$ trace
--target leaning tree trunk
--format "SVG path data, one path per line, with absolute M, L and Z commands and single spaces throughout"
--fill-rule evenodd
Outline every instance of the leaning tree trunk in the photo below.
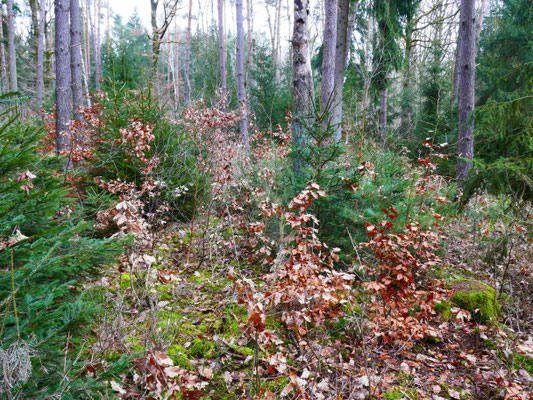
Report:
M 239 123 L 241 143 L 245 148 L 249 148 L 248 119 L 246 107 L 246 92 L 244 66 L 244 45 L 243 22 L 243 18 L 242 14 L 243 4 L 243 0 L 236 0 L 236 23 L 237 27 L 236 44 L 236 79 L 238 100 L 240 107 L 240 119 Z
M 79 0 L 70 0 L 70 39 L 71 43 L 70 50 L 71 80 L 72 100 L 72 104 L 74 119 L 80 121 L 82 117 L 82 114 L 80 110 L 83 106 L 82 75 L 81 42 L 80 26 L 81 20 Z
M 336 49 L 337 29 L 337 18 L 338 0 L 325 0 L 325 18 L 323 38 L 322 80 L 320 104 L 322 113 L 330 113 L 339 101 L 334 90 Z M 327 127 L 332 119 L 330 116 L 323 123 L 323 128 Z
M 218 21 L 219 35 L 218 39 L 219 43 L 219 60 L 220 74 L 222 94 L 225 98 L 227 94 L 226 71 L 226 55 L 225 40 L 224 17 L 224 0 L 217 0 L 218 12 Z
M 37 99 L 37 104 L 40 108 L 42 106 L 44 97 L 44 58 L 45 32 L 45 15 L 46 11 L 45 6 L 46 6 L 45 1 L 47 0 L 39 0 L 39 11 L 38 26 L 39 24 L 37 43 L 37 58 L 36 73 Z
M 308 27 L 309 9 L 309 0 L 294 0 L 294 18 L 292 44 L 293 60 L 293 122 L 292 126 L 293 132 L 293 140 L 294 144 L 297 149 L 303 149 L 307 144 L 307 140 L 303 118 L 310 113 L 312 100 L 314 97 L 314 91 L 310 59 Z M 293 172 L 297 175 L 301 174 L 302 164 L 296 156 L 293 163 Z
M 56 87 L 55 91 L 56 99 L 56 150 L 58 154 L 67 149 L 70 143 L 70 133 L 68 125 L 70 120 L 71 104 L 70 97 L 71 93 L 70 88 L 71 77 L 70 62 L 70 55 L 69 12 L 70 14 L 69 0 L 55 0 L 55 35 L 56 77 Z
M 184 81 L 185 85 L 184 98 L 184 102 L 187 106 L 191 97 L 190 71 L 191 46 L 191 31 L 192 11 L 193 1 L 189 0 L 188 18 L 187 22 L 186 43 L 185 57 L 184 66 Z
M 475 0 L 462 0 L 460 16 L 459 45 L 460 52 L 459 57 L 459 111 L 458 144 L 457 177 L 457 181 L 461 183 L 465 180 L 471 169 L 474 155 L 473 118 L 475 95 L 475 65 L 476 51 L 475 47 L 476 39 L 475 8 Z
M 15 40 L 15 26 L 13 6 L 13 0 L 7 0 L 7 4 L 8 36 L 9 72 L 10 91 L 18 91 L 17 72 L 16 61 Z

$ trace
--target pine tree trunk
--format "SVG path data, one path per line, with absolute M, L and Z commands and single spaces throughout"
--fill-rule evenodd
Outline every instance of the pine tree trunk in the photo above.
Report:
M 337 27 L 336 40 L 334 81 L 335 101 L 332 111 L 332 122 L 335 126 L 335 141 L 340 143 L 342 132 L 341 126 L 342 120 L 342 115 L 343 101 L 342 97 L 344 84 L 344 74 L 346 67 L 348 52 L 355 22 L 355 17 L 357 13 L 359 2 L 357 1 L 353 4 L 350 13 L 350 4 L 349 0 L 339 0 L 336 29 Z
M 8 29 L 7 33 L 8 35 L 8 39 L 9 71 L 10 91 L 18 91 L 17 71 L 16 62 L 15 37 L 15 23 L 13 5 L 13 0 L 7 0 L 7 13 Z
M 247 19 L 248 41 L 248 58 L 247 62 L 248 66 L 248 74 L 252 70 L 253 64 L 253 27 L 252 23 L 253 21 L 252 17 L 253 13 L 252 8 L 252 0 L 247 0 Z M 250 85 L 255 85 L 250 74 L 248 80 Z
M 293 130 L 293 141 L 296 148 L 302 149 L 307 146 L 307 137 L 302 119 L 310 113 L 311 109 L 311 103 L 314 96 L 314 91 L 310 58 L 308 25 L 309 11 L 309 0 L 294 0 L 294 18 L 292 44 L 293 68 L 293 122 L 292 126 Z M 293 170 L 296 175 L 300 174 L 302 168 L 301 161 L 295 158 L 293 165 Z
M 101 90 L 102 73 L 101 64 L 101 26 L 100 22 L 101 18 L 101 0 L 99 0 L 95 8 L 95 45 L 93 51 L 94 51 L 95 63 L 96 90 L 99 91 Z
M 174 44 L 173 59 L 173 82 L 175 105 L 175 109 L 177 113 L 179 105 L 180 94 L 179 79 L 179 45 L 178 30 L 177 17 L 175 20 Z
M 67 149 L 70 142 L 70 136 L 68 124 L 70 120 L 71 104 L 70 98 L 71 96 L 70 85 L 71 81 L 70 58 L 69 52 L 70 48 L 69 17 L 70 9 L 69 0 L 55 0 L 55 28 L 56 88 L 55 92 L 56 98 L 56 149 L 58 154 L 62 151 Z
M 218 39 L 219 43 L 219 59 L 220 75 L 222 95 L 225 97 L 227 94 L 226 71 L 226 55 L 225 40 L 224 17 L 224 0 L 217 0 L 218 12 L 218 21 L 219 35 Z
M 337 37 L 337 14 L 338 4 L 337 0 L 325 0 L 325 15 L 323 39 L 322 79 L 320 104 L 322 113 L 326 112 L 331 113 L 338 102 L 338 99 L 334 90 L 335 80 L 335 69 Z M 331 117 L 323 122 L 323 128 L 327 127 L 332 119 Z M 341 138 L 335 137 L 336 142 Z
M 191 97 L 190 69 L 191 45 L 191 31 L 192 11 L 193 1 L 189 0 L 188 20 L 187 24 L 186 41 L 186 47 L 184 67 L 184 84 L 185 82 L 184 100 L 185 104 L 188 105 Z
M 1 76 L 0 74 L 1 80 L 1 93 L 9 92 L 9 81 L 7 71 L 6 55 L 5 51 L 4 40 L 3 29 L 0 29 L 0 70 Z M 0 21 L 3 21 L 3 7 L 0 3 Z
M 82 75 L 81 42 L 80 26 L 81 20 L 79 0 L 70 0 L 70 55 L 71 77 L 72 105 L 74 119 L 80 121 L 82 118 L 82 114 L 80 110 L 83 106 Z
M 241 143 L 245 148 L 249 148 L 248 119 L 246 107 L 246 92 L 244 66 L 244 48 L 243 17 L 242 13 L 243 5 L 243 0 L 236 0 L 236 23 L 237 27 L 236 44 L 236 79 L 238 100 L 240 108 L 240 119 L 239 123 Z
M 388 108 L 388 94 L 387 77 L 385 77 L 385 85 L 381 95 L 380 118 L 380 142 L 383 147 L 386 143 L 387 132 L 388 128 L 387 120 Z
M 475 63 L 476 51 L 475 47 L 476 41 L 475 6 L 475 0 L 462 0 L 460 17 L 459 46 L 460 50 L 459 59 L 460 63 L 459 68 L 459 110 L 457 180 L 460 184 L 466 179 L 472 167 L 472 162 L 474 155 L 473 116 L 475 97 Z
M 37 43 L 37 52 L 36 75 L 36 82 L 37 96 L 36 101 L 38 106 L 41 107 L 43 103 L 44 95 L 44 63 L 45 27 L 45 15 L 46 11 L 45 6 L 45 0 L 39 0 L 38 32 Z

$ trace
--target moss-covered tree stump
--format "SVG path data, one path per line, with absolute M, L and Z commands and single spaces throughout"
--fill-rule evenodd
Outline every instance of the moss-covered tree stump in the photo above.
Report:
M 465 280 L 461 279 L 452 281 L 450 284 L 453 294 L 451 300 L 453 304 L 470 312 L 475 319 L 482 323 L 490 321 L 496 321 L 502 316 L 500 307 L 497 298 L 497 292 L 493 287 L 475 280 Z

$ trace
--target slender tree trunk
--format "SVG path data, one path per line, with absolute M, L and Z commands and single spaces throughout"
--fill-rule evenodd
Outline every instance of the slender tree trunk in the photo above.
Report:
M 13 0 L 7 0 L 7 10 L 8 32 L 8 43 L 9 63 L 10 91 L 18 91 L 17 71 L 16 62 L 15 39 L 15 23 L 13 5 Z
M 342 97 L 344 84 L 344 74 L 346 67 L 348 53 L 359 3 L 357 0 L 353 5 L 350 13 L 350 4 L 349 0 L 339 0 L 336 27 L 337 31 L 336 36 L 336 41 L 334 81 L 335 100 L 332 111 L 332 122 L 335 126 L 335 141 L 340 143 L 342 132 L 341 126 L 342 120 L 342 115 L 343 101 Z
M 96 44 L 93 50 L 95 57 L 95 65 L 96 87 L 97 91 L 101 90 L 102 73 L 101 64 L 101 0 L 96 0 L 98 1 L 97 5 L 95 2 L 95 40 Z
M 217 0 L 218 12 L 218 17 L 219 39 L 218 37 L 219 45 L 219 60 L 220 74 L 222 95 L 225 97 L 227 94 L 226 71 L 226 55 L 225 40 L 224 17 L 224 0 Z
M 253 28 L 252 21 L 253 23 L 252 17 L 253 13 L 252 8 L 252 0 L 246 0 L 247 4 L 247 20 L 248 42 L 248 58 L 247 62 L 248 66 L 248 72 L 249 76 L 248 81 L 251 85 L 255 85 L 251 77 L 250 71 L 252 70 L 253 66 Z
M 236 0 L 236 24 L 237 28 L 236 43 L 236 76 L 237 92 L 240 109 L 240 119 L 239 123 L 241 143 L 245 148 L 249 148 L 248 119 L 247 112 L 245 78 L 244 67 L 244 49 L 243 16 L 242 14 L 243 4 L 242 0 Z
M 32 31 L 30 40 L 31 50 L 31 54 L 34 58 L 35 62 L 35 79 L 32 86 L 37 89 L 38 83 L 37 71 L 38 69 L 38 50 L 39 26 L 39 0 L 29 0 L 29 5 L 31 13 Z M 39 97 L 37 93 L 36 94 L 35 99 L 39 107 L 40 105 L 38 99 Z
M 71 77 L 72 105 L 74 119 L 80 121 L 82 118 L 82 114 L 80 110 L 83 106 L 82 77 L 81 41 L 80 26 L 81 20 L 79 0 L 70 0 L 70 55 Z
M 325 16 L 323 38 L 322 82 L 321 91 L 321 113 L 332 112 L 338 101 L 334 88 L 336 50 L 337 28 L 337 16 L 338 0 L 325 0 Z M 324 123 L 324 129 L 333 120 L 329 118 Z
M 304 149 L 307 145 L 307 137 L 302 119 L 310 113 L 312 100 L 314 97 L 314 91 L 310 58 L 308 25 L 309 11 L 309 0 L 294 0 L 294 19 L 292 43 L 293 67 L 293 131 L 293 142 L 297 149 Z M 299 175 L 302 169 L 301 160 L 295 158 L 293 164 L 294 174 Z
M 69 0 L 55 0 L 55 36 L 56 78 L 56 88 L 55 92 L 56 98 L 56 149 L 58 154 L 62 151 L 67 149 L 70 142 L 70 131 L 68 125 L 70 120 L 71 104 L 70 98 L 71 96 L 70 85 L 71 81 L 70 58 L 69 52 L 70 48 L 69 19 L 70 7 Z
M 180 94 L 179 81 L 179 46 L 178 29 L 177 18 L 175 21 L 174 45 L 173 70 L 173 85 L 174 89 L 175 107 L 176 113 L 179 105 Z
M 459 83 L 459 105 L 458 150 L 457 171 L 457 180 L 460 184 L 466 179 L 472 167 L 472 163 L 474 155 L 473 116 L 475 97 L 475 65 L 476 51 L 475 47 L 476 41 L 475 0 L 461 0 L 459 43 L 461 43 L 459 47 L 461 51 L 459 55 L 460 64 Z
M 189 5 L 187 26 L 186 39 L 186 47 L 184 67 L 184 84 L 185 82 L 184 100 L 185 104 L 188 105 L 191 97 L 190 69 L 191 45 L 191 30 L 192 12 L 193 0 L 189 0 Z
M 3 29 L 0 29 L 0 69 L 1 85 L 2 83 L 1 89 L 1 93 L 9 92 L 9 83 L 7 71 L 6 55 L 5 51 L 4 40 Z M 0 3 L 0 21 L 3 21 L 3 7 Z
M 388 89 L 387 82 L 385 82 L 385 85 L 381 95 L 380 119 L 380 141 L 382 146 L 385 146 L 386 142 L 387 132 L 388 126 L 387 122 L 388 106 Z M 388 79 L 385 77 L 385 81 Z
M 39 15 L 38 22 L 39 28 L 38 30 L 37 47 L 36 84 L 37 88 L 37 104 L 40 108 L 42 106 L 44 97 L 44 59 L 45 31 L 45 16 L 46 11 L 45 6 L 45 0 L 39 0 Z

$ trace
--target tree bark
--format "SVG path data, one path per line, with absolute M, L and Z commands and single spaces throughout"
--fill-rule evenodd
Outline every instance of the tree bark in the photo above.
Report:
M 247 62 L 248 66 L 248 71 L 251 71 L 253 66 L 253 27 L 252 23 L 253 21 L 252 17 L 253 13 L 252 8 L 252 0 L 247 0 L 247 28 L 248 34 L 247 32 L 248 38 L 248 58 Z M 255 84 L 255 82 L 252 82 L 251 76 L 250 74 L 248 81 L 251 84 Z
M 82 75 L 81 42 L 81 37 L 80 30 L 81 20 L 79 0 L 70 0 L 70 56 L 71 78 L 72 104 L 74 119 L 80 121 L 82 118 L 82 114 L 80 110 L 83 106 Z
M 15 25 L 13 5 L 13 0 L 7 0 L 6 7 L 7 5 L 7 10 L 8 32 L 7 30 L 8 38 L 9 72 L 10 91 L 18 91 L 17 69 L 16 64 L 15 37 Z
M 308 26 L 309 10 L 309 0 L 294 0 L 294 18 L 292 44 L 293 62 L 293 91 L 292 95 L 293 99 L 293 142 L 297 149 L 303 149 L 307 144 L 307 136 L 302 118 L 309 114 L 311 107 L 311 103 L 314 96 L 314 91 L 310 59 Z M 293 165 L 294 174 L 299 175 L 302 167 L 301 161 L 295 158 Z
M 41 107 L 43 103 L 44 95 L 44 58 L 45 32 L 45 15 L 46 11 L 45 6 L 45 0 L 40 0 L 39 3 L 38 32 L 37 43 L 37 54 L 36 77 L 36 82 L 37 96 L 36 101 L 38 106 Z
M 71 104 L 70 98 L 71 94 L 70 87 L 71 76 L 70 63 L 70 56 L 69 52 L 70 48 L 69 19 L 70 7 L 69 0 L 55 0 L 55 36 L 56 78 L 56 87 L 55 91 L 56 99 L 56 150 L 58 154 L 62 151 L 67 149 L 70 142 L 70 131 L 68 125 L 70 120 Z
M 6 55 L 5 51 L 4 40 L 3 29 L 0 29 L 0 70 L 2 83 L 1 89 L 1 93 L 9 92 L 9 81 L 7 71 Z M 3 7 L 0 3 L 0 21 L 3 21 Z
M 341 125 L 342 121 L 342 113 L 343 101 L 342 97 L 344 84 L 344 74 L 346 67 L 348 52 L 355 22 L 355 17 L 357 13 L 359 2 L 357 1 L 353 4 L 350 13 L 350 5 L 349 0 L 339 0 L 338 8 L 336 29 L 337 27 L 336 40 L 335 63 L 334 80 L 335 102 L 332 111 L 332 123 L 335 127 L 335 142 L 341 141 L 342 129 Z
M 190 70 L 191 43 L 191 31 L 192 11 L 193 1 L 189 0 L 188 19 L 187 23 L 186 42 L 186 48 L 184 66 L 184 84 L 185 82 L 184 100 L 185 104 L 188 105 L 191 97 Z
M 387 122 L 388 106 L 388 89 L 387 82 L 385 82 L 385 85 L 381 95 L 380 119 L 380 142 L 383 147 L 386 143 L 387 132 L 388 126 Z M 384 78 L 387 80 L 387 77 Z
M 335 69 L 337 37 L 337 18 L 338 0 L 325 0 L 325 15 L 322 50 L 323 48 L 322 73 L 322 79 L 320 103 L 321 107 L 321 113 L 331 113 L 338 102 L 338 98 L 334 90 L 335 82 Z M 330 115 L 323 123 L 323 128 L 327 127 L 332 119 Z
M 459 71 L 459 112 L 458 143 L 457 180 L 460 184 L 466 179 L 472 167 L 472 163 L 474 155 L 473 116 L 475 97 L 475 83 L 476 33 L 475 0 L 461 0 L 459 43 L 460 52 L 459 57 L 460 62 Z
M 224 17 L 224 0 L 217 0 L 218 14 L 218 21 L 219 35 L 218 39 L 219 45 L 219 60 L 220 76 L 222 94 L 225 98 L 227 94 L 226 71 L 226 55 L 225 40 Z
M 95 59 L 95 68 L 96 88 L 97 92 L 101 90 L 102 73 L 101 64 L 101 4 L 101 0 L 96 0 L 98 1 L 97 5 L 95 2 L 95 45 L 93 50 Z
M 247 112 L 245 79 L 244 66 L 244 48 L 243 17 L 242 13 L 243 9 L 243 0 L 236 0 L 236 28 L 237 32 L 236 39 L 236 75 L 237 93 L 240 110 L 240 119 L 239 123 L 241 143 L 245 148 L 249 148 L 248 119 Z

